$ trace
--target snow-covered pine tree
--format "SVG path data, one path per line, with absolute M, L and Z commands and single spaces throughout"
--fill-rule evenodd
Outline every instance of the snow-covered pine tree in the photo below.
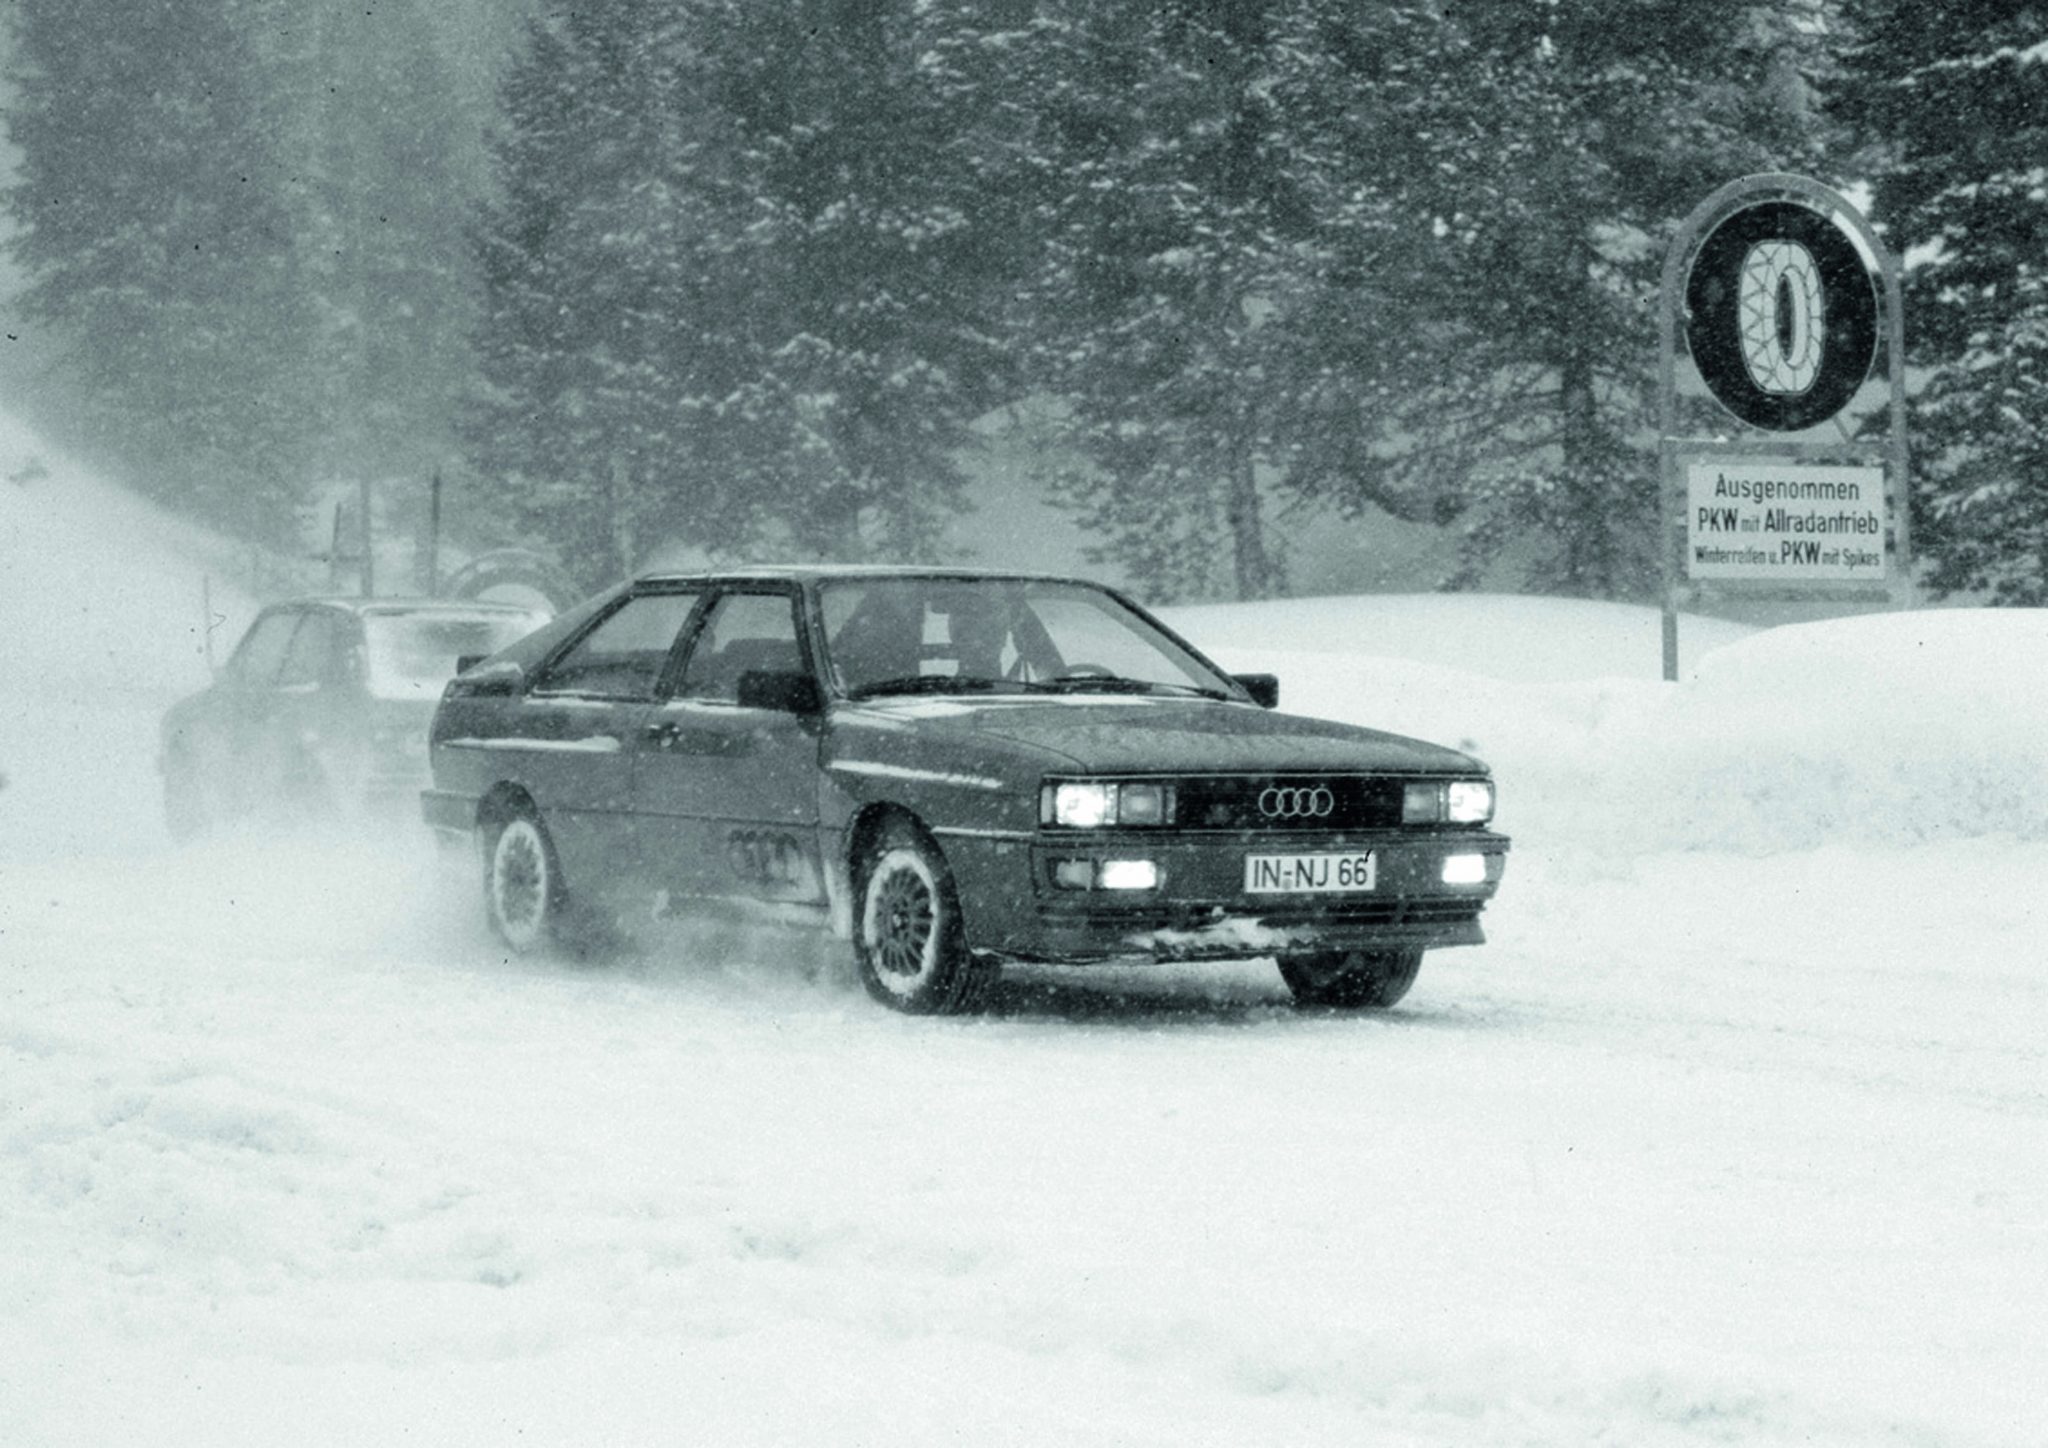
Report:
M 79 445 L 117 464 L 140 488 L 242 534 L 276 544 L 294 537 L 300 485 L 306 476 L 306 390 L 297 347 L 316 321 L 300 282 L 278 123 L 248 45 L 251 5 L 244 1 L 20 0 L 11 13 L 17 29 L 9 137 L 20 150 L 20 172 L 4 201 L 18 228 L 11 249 L 29 281 L 19 306 L 57 335 L 74 403 L 60 427 Z
M 1344 7 L 1310 0 L 1178 0 L 1168 4 L 1116 2 L 1051 5 L 1030 38 L 1039 143 L 1038 230 L 1047 241 L 1030 323 L 1036 384 L 1059 400 L 1082 463 L 1061 475 L 1060 490 L 1113 556 L 1156 596 L 1266 595 L 1280 588 L 1285 568 L 1268 526 L 1269 497 L 1323 438 L 1295 430 L 1310 400 L 1328 395 L 1327 355 L 1303 341 L 1327 320 L 1335 249 L 1328 206 L 1351 162 L 1331 145 L 1331 114 L 1344 104 L 1334 44 L 1351 28 L 1333 17 Z M 1348 417 L 1319 419 L 1341 433 L 1371 422 L 1363 405 Z M 1350 374 L 1339 390 L 1362 387 Z
M 928 555 L 961 500 L 960 456 L 976 444 L 969 424 L 1012 392 L 1015 369 L 1002 332 L 1003 281 L 1016 267 L 1019 205 L 1010 177 L 1014 133 L 1009 14 L 1019 6 L 962 0 L 800 0 L 767 9 L 747 0 L 699 0 L 697 11 L 713 80 L 737 138 L 736 171 L 751 182 L 732 254 L 750 288 L 726 354 L 745 368 L 733 398 L 732 457 L 760 495 L 786 502 L 779 530 L 799 555 L 913 557 Z
M 503 122 L 495 144 L 499 186 L 478 230 L 484 306 L 477 341 L 484 388 L 467 427 L 470 463 L 486 480 L 486 494 L 519 532 L 547 543 L 593 584 L 617 576 L 635 561 L 635 537 L 690 474 L 668 456 L 685 394 L 701 377 L 701 310 L 685 307 L 682 228 L 718 235 L 723 218 L 689 214 L 689 149 L 709 149 L 709 136 L 693 124 L 683 80 L 690 51 L 668 19 L 673 7 L 641 0 L 535 18 L 501 88 Z
M 296 277 L 318 319 L 297 341 L 315 378 L 311 410 L 318 469 L 329 479 L 407 477 L 421 481 L 452 452 L 454 419 L 469 383 L 474 312 L 473 259 L 468 233 L 485 179 L 479 126 L 440 51 L 444 43 L 416 0 L 384 0 L 373 7 L 345 0 L 243 0 L 262 83 L 271 88 L 282 127 L 278 142 L 290 167 L 287 198 L 298 259 Z
M 1465 496 L 1467 582 L 1507 553 L 1520 559 L 1530 586 L 1589 596 L 1640 596 L 1654 584 L 1657 472 L 1653 442 L 1657 286 L 1666 241 L 1676 223 L 1718 184 L 1755 171 L 1816 169 L 1820 139 L 1807 76 L 1826 57 L 1829 0 L 1781 0 L 1704 6 L 1695 0 L 1599 0 L 1458 7 L 1438 61 L 1434 154 L 1405 187 L 1404 211 L 1429 226 L 1437 241 L 1424 276 L 1434 325 L 1413 337 L 1415 378 L 1391 466 L 1456 480 Z
M 998 107 L 978 91 L 998 69 L 986 14 L 969 4 L 869 4 L 822 0 L 765 8 L 732 0 L 628 3 L 541 20 L 507 85 L 500 155 L 503 197 L 484 225 L 487 312 L 482 344 L 491 393 L 473 432 L 474 457 L 586 562 L 623 567 L 635 548 L 673 541 L 723 555 L 755 548 L 827 557 L 916 556 L 929 550 L 959 495 L 958 453 L 973 442 L 967 426 L 1003 395 L 1009 367 L 997 319 L 1000 277 L 1018 240 L 992 172 L 1000 156 Z M 609 538 L 585 538 L 601 516 Z
M 1929 376 L 1911 400 L 1917 550 L 1938 593 L 1979 592 L 2004 605 L 2048 605 L 2048 171 L 2048 6 L 1999 0 L 1962 0 L 1943 6 L 1857 0 L 1847 6 L 1856 36 L 1831 106 L 1871 145 L 1873 217 L 1906 260 L 1906 357 Z

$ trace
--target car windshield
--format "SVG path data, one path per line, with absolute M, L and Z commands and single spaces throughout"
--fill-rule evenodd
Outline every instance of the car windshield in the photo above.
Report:
M 1168 694 L 1238 698 L 1236 687 L 1175 641 L 1148 617 L 1099 587 L 1068 581 L 927 577 L 890 577 L 826 582 L 821 589 L 827 664 L 835 685 L 852 699 L 914 693 L 1063 693 Z
M 435 697 L 456 671 L 459 658 L 496 653 L 542 624 L 548 619 L 544 612 L 466 615 L 418 612 L 371 613 L 365 617 L 366 684 L 371 694 L 385 698 Z

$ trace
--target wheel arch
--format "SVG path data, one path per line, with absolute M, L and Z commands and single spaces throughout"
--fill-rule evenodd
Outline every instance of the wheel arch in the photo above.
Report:
M 479 799 L 476 811 L 475 824 L 478 831 L 485 831 L 522 813 L 528 813 L 539 819 L 538 806 L 524 787 L 509 781 L 499 781 L 491 786 Z
M 862 858 L 891 823 L 900 823 L 917 832 L 944 861 L 945 855 L 934 834 L 915 811 L 893 800 L 876 800 L 862 805 L 844 829 L 843 845 L 827 874 L 832 904 L 831 916 L 833 933 L 840 939 L 852 939 Z

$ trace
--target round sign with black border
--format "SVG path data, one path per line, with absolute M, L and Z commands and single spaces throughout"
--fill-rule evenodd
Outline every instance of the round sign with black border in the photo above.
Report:
M 1878 309 L 1875 282 L 1863 257 L 1840 227 L 1825 214 L 1797 201 L 1774 200 L 1743 206 L 1717 224 L 1694 254 L 1686 285 L 1687 343 L 1711 395 L 1741 421 L 1772 431 L 1797 431 L 1827 420 L 1846 406 L 1868 376 L 1875 354 Z

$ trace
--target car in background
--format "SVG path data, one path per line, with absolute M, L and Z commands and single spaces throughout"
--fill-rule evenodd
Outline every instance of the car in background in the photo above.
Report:
M 485 603 L 368 598 L 304 598 L 271 604 L 259 613 L 209 687 L 171 707 L 161 724 L 159 761 L 167 826 L 174 838 L 185 839 L 216 823 L 242 818 L 305 819 L 411 809 L 428 776 L 426 734 L 436 702 L 461 659 L 493 654 L 546 622 L 549 614 L 532 608 Z
M 1479 914 L 1498 887 L 1509 840 L 1491 830 L 1494 784 L 1481 762 L 1451 749 L 1353 726 L 1278 713 L 1275 678 L 1228 675 L 1121 593 L 1080 580 L 1024 574 L 818 567 L 643 575 L 581 605 L 449 682 L 430 731 L 433 786 L 421 798 L 428 824 L 478 843 L 488 923 L 513 951 L 541 949 L 586 907 L 719 914 L 816 926 L 848 939 L 868 992 L 899 1011 L 937 1013 L 974 1008 L 1006 963 L 1272 958 L 1298 1001 L 1332 1007 L 1391 1006 L 1410 988 L 1427 948 L 1482 942 Z

